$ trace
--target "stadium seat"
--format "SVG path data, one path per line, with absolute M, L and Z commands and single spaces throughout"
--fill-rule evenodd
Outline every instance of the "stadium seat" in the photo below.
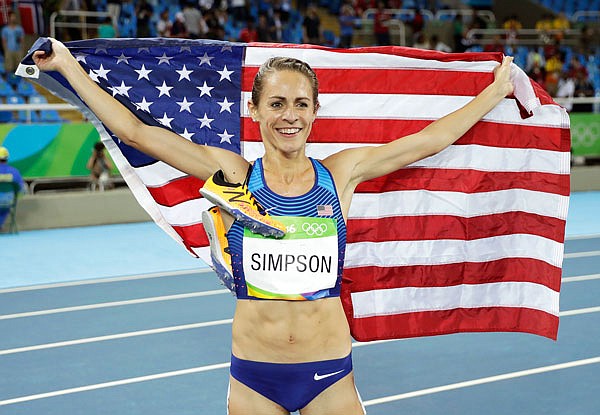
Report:
M 11 85 L 2 78 L 0 78 L 0 96 L 2 97 L 6 97 L 10 95 L 13 95 L 15 92 L 11 86 Z
M 23 123 L 28 122 L 39 122 L 39 117 L 36 111 L 19 110 L 15 119 L 13 116 L 12 121 L 17 122 Z M 22 96 L 18 95 L 11 95 L 6 98 L 6 104 L 26 104 L 25 100 Z
M 24 97 L 28 97 L 32 95 L 37 93 L 34 87 L 31 83 L 27 81 L 23 81 L 23 82 L 18 83 L 16 92 L 20 95 Z
M 64 121 L 57 111 L 55 110 L 40 110 L 40 121 L 45 122 L 60 122 Z

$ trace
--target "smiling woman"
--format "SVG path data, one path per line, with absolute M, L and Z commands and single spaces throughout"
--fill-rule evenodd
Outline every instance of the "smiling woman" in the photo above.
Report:
M 257 234 L 237 220 L 216 213 L 209 217 L 224 224 L 217 227 L 225 234 L 211 239 L 214 245 L 225 243 L 220 249 L 230 257 L 233 286 L 237 299 L 232 331 L 232 359 L 228 408 L 230 414 L 284 414 L 298 410 L 304 415 L 338 413 L 357 415 L 364 412 L 353 378 L 350 332 L 340 299 L 342 276 L 346 246 L 346 221 L 355 189 L 360 183 L 395 171 L 411 163 L 441 151 L 459 138 L 514 89 L 509 77 L 511 57 L 496 68 L 494 81 L 465 106 L 429 125 L 421 131 L 380 146 L 346 149 L 321 160 L 308 157 L 304 151 L 319 109 L 317 76 L 307 63 L 294 58 L 272 58 L 262 65 L 255 80 L 248 111 L 259 127 L 265 150 L 264 156 L 251 162 L 228 150 L 195 144 L 163 128 L 146 125 L 110 95 L 98 87 L 60 42 L 52 40 L 53 53 L 35 52 L 33 58 L 39 69 L 61 73 L 100 120 L 125 143 L 190 175 L 206 180 L 218 174 L 224 180 L 207 180 L 234 195 L 252 193 L 245 201 L 250 205 L 254 199 L 287 229 L 282 240 Z

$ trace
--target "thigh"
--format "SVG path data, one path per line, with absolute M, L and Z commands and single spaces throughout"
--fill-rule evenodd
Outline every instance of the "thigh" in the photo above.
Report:
M 317 396 L 305 407 L 300 410 L 301 415 L 320 415 L 324 414 L 331 415 L 364 415 L 365 411 L 355 386 L 353 372 L 332 385 Z
M 288 415 L 289 413 L 284 408 L 243 384 L 238 381 L 234 378 L 230 376 L 230 381 L 228 401 L 228 415 L 252 415 L 256 414 L 267 415 Z

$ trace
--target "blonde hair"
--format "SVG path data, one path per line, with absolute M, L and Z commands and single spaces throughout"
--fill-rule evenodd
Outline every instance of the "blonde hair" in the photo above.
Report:
M 305 62 L 295 58 L 285 57 L 272 57 L 262 64 L 257 73 L 254 80 L 252 90 L 252 101 L 254 105 L 258 105 L 262 93 L 265 76 L 266 76 L 277 71 L 284 71 L 286 70 L 300 73 L 308 79 L 312 87 L 313 101 L 315 108 L 318 107 L 318 80 L 316 74 L 309 65 Z

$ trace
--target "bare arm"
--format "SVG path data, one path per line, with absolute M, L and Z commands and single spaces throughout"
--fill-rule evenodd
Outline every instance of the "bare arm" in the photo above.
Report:
M 117 100 L 100 88 L 87 74 L 63 44 L 51 38 L 53 51 L 50 56 L 41 51 L 35 52 L 33 56 L 34 61 L 41 70 L 54 70 L 61 73 L 100 120 L 126 144 L 131 146 L 182 171 L 200 178 L 205 179 L 219 169 L 223 170 L 227 178 L 233 181 L 242 181 L 245 176 L 248 164 L 242 157 L 233 152 L 216 147 L 197 145 L 164 128 L 146 125 Z
M 388 174 L 414 162 L 435 154 L 441 151 L 456 141 L 462 136 L 501 101 L 506 95 L 512 92 L 513 86 L 510 80 L 510 65 L 513 57 L 505 57 L 502 63 L 495 70 L 495 80 L 465 106 L 434 122 L 419 132 L 393 141 L 384 145 L 372 147 L 362 147 L 342 151 L 327 158 L 324 162 L 334 175 L 342 199 L 342 203 L 348 210 L 353 191 L 359 183 Z

